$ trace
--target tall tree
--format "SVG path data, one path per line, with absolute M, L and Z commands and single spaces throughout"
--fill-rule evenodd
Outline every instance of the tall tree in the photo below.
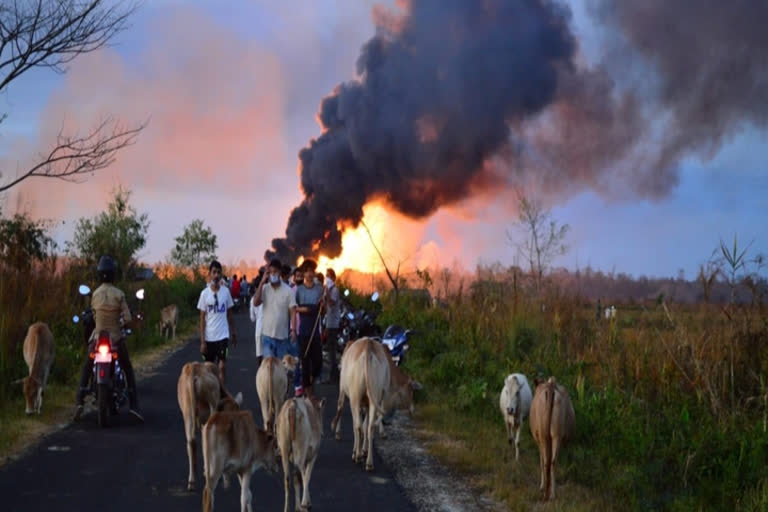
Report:
M 47 68 L 57 73 L 65 73 L 68 64 L 80 55 L 96 51 L 109 43 L 116 35 L 127 27 L 128 20 L 136 9 L 136 4 L 127 4 L 118 0 L 8 0 L 0 2 L 0 93 L 6 92 L 6 88 L 17 78 L 33 68 Z M 66 134 L 60 131 L 53 147 L 41 153 L 39 159 L 28 168 L 19 170 L 13 175 L 0 168 L 0 193 L 32 177 L 55 178 L 70 181 L 79 181 L 89 174 L 107 167 L 114 162 L 118 151 L 133 144 L 146 123 L 131 127 L 125 127 L 111 117 L 107 117 L 90 130 L 82 134 Z M 6 118 L 6 114 L 0 114 L 0 122 Z
M 138 214 L 135 208 L 130 205 L 130 191 L 120 187 L 113 192 L 113 197 L 106 210 L 93 218 L 80 218 L 76 225 L 73 240 L 67 243 L 67 252 L 71 255 L 90 265 L 94 265 L 102 255 L 108 254 L 114 258 L 118 266 L 118 273 L 123 276 L 135 265 L 138 252 L 146 245 L 147 232 L 150 224 L 146 213 Z
M 565 239 L 570 228 L 568 224 L 558 225 L 557 221 L 552 219 L 550 211 L 544 207 L 539 200 L 526 198 L 523 194 L 518 194 L 518 221 L 515 226 L 523 233 L 522 240 L 509 231 L 507 231 L 508 240 L 529 263 L 530 272 L 534 277 L 537 289 L 540 289 L 544 274 L 555 257 L 564 254 L 567 250 Z
M 206 262 L 217 258 L 215 253 L 218 247 L 217 242 L 217 237 L 210 228 L 204 225 L 202 219 L 195 219 L 190 224 L 185 227 L 182 235 L 175 238 L 176 244 L 171 253 L 171 262 L 178 265 L 198 269 Z

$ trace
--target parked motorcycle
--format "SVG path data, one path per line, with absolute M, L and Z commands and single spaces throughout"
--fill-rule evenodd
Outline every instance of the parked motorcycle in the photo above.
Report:
M 409 348 L 409 338 L 415 332 L 410 329 L 406 329 L 401 326 L 393 323 L 392 325 L 388 326 L 381 338 L 381 343 L 385 345 L 389 350 L 396 365 L 399 366 L 404 362 L 406 352 Z
M 108 331 L 101 331 L 98 335 L 98 339 L 88 356 L 94 360 L 93 373 L 87 394 L 91 394 L 95 397 L 98 413 L 98 422 L 100 427 L 107 427 L 107 417 L 119 415 L 119 409 L 128 403 L 128 390 L 126 377 L 120 365 L 116 343 L 118 339 L 113 341 Z M 88 347 L 95 325 L 92 308 L 90 306 L 81 313 L 86 344 Z M 89 287 L 81 284 L 78 290 L 81 295 L 86 296 L 90 295 L 91 291 Z M 140 303 L 144 300 L 145 294 L 144 288 L 136 291 L 136 297 Z M 124 337 L 132 333 L 131 329 L 123 326 L 122 331 Z M 81 318 L 76 315 L 72 318 L 74 323 L 79 323 Z M 135 317 L 140 320 L 143 318 L 143 314 L 140 310 Z
M 342 353 L 347 343 L 351 340 L 356 340 L 364 336 L 377 337 L 381 335 L 381 329 L 375 322 L 377 315 L 374 308 L 369 308 L 370 311 L 362 308 L 354 309 L 348 302 L 343 301 L 341 311 L 341 317 L 339 335 L 336 345 L 339 353 Z M 374 303 L 378 300 L 379 296 L 378 292 L 374 292 L 371 297 L 371 301 Z M 345 296 L 349 295 L 347 290 Z

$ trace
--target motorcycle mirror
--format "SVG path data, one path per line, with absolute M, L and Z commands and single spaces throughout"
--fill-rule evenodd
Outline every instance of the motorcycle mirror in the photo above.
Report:
M 79 293 L 84 296 L 90 294 L 91 290 L 90 289 L 87 285 L 81 284 L 78 289 Z
M 374 303 L 375 302 L 378 300 L 379 296 L 378 290 L 372 294 L 371 299 Z
M 347 298 L 350 294 L 350 291 L 351 290 L 347 289 L 344 292 L 344 294 Z
M 79 322 L 79 317 L 78 315 L 74 315 L 72 319 L 73 323 L 75 323 L 75 324 Z
M 355 319 L 354 318 L 354 314 L 350 312 L 350 313 L 347 314 L 347 318 L 351 320 Z
M 139 300 L 143 300 L 145 296 L 145 291 L 142 287 L 142 289 L 140 289 L 136 292 L 136 296 Z

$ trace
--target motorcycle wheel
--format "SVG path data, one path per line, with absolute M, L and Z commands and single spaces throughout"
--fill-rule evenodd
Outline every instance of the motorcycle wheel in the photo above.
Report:
M 107 418 L 109 406 L 109 390 L 107 384 L 98 384 L 97 389 L 98 420 L 99 426 L 104 429 L 107 425 Z

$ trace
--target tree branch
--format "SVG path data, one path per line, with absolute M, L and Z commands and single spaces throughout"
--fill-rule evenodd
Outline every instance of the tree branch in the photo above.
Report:
M 116 153 L 120 150 L 134 144 L 138 135 L 146 126 L 147 121 L 133 128 L 123 128 L 111 118 L 106 118 L 94 129 L 83 136 L 66 136 L 59 132 L 56 144 L 47 154 L 40 154 L 40 161 L 28 170 L 6 183 L 0 183 L 0 192 L 3 192 L 31 177 L 38 177 L 55 178 L 72 182 L 80 182 L 79 177 L 106 168 L 116 160 Z
M 106 0 L 60 0 L 55 2 L 22 0 L 11 5 L 0 6 L 0 92 L 16 78 L 33 67 L 46 67 L 60 73 L 66 72 L 64 66 L 80 55 L 92 52 L 103 47 L 118 33 L 127 28 L 129 18 L 139 7 L 134 3 L 124 5 L 122 1 L 105 8 Z

